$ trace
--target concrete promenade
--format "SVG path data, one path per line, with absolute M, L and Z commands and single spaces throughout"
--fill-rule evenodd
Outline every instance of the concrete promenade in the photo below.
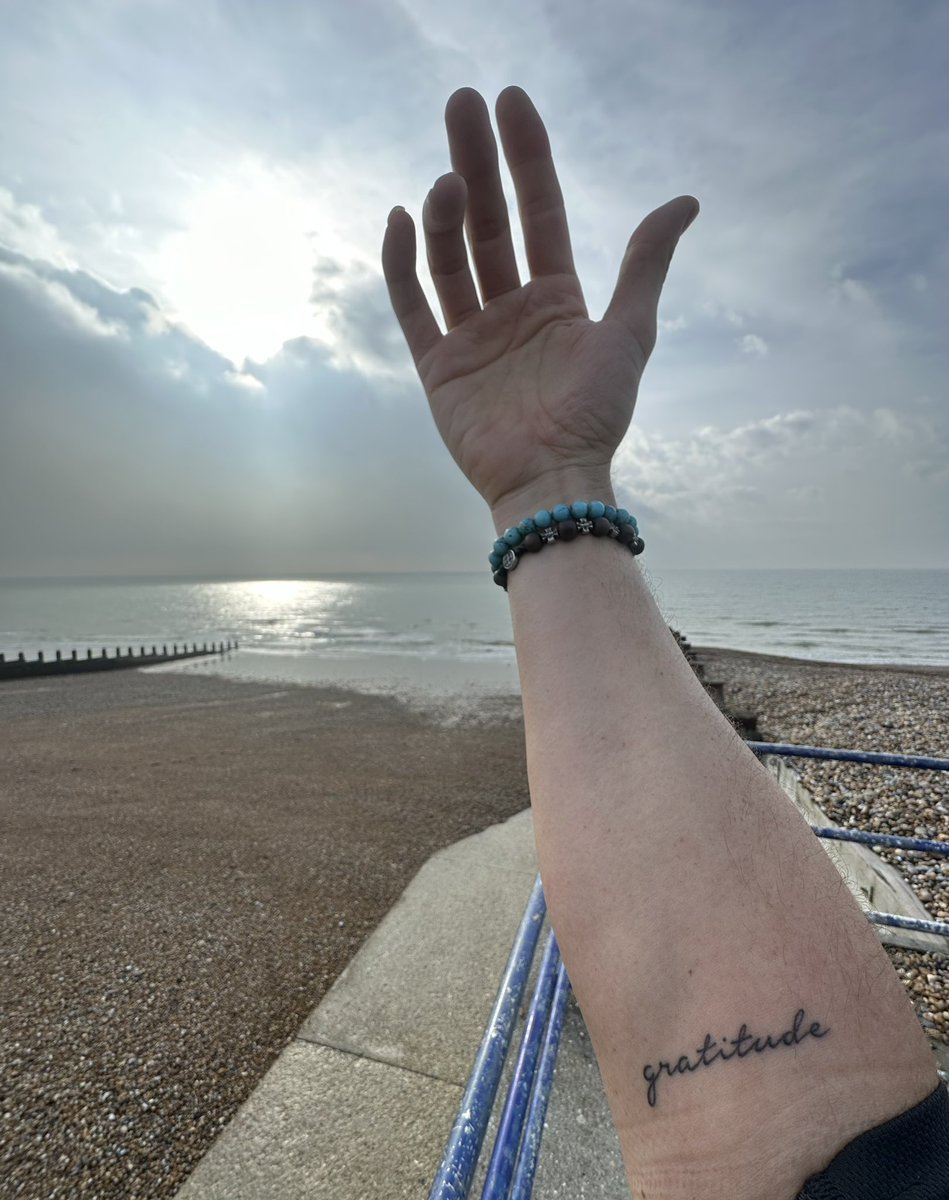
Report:
M 434 1177 L 537 871 L 530 811 L 526 811 L 435 854 L 422 869 L 177 1193 L 179 1200 L 424 1200 Z M 534 1196 L 539 1200 L 554 1198 L 628 1200 L 629 1192 L 597 1065 L 579 1011 L 570 999 Z M 533 982 L 531 978 L 507 1067 L 512 1067 Z M 538 966 L 546 935 L 543 931 L 536 956 Z M 485 1144 L 493 1145 L 493 1125 Z

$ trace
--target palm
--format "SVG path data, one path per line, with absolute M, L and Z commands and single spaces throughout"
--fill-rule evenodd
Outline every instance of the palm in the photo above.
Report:
M 591 466 L 607 465 L 629 425 L 645 355 L 623 328 L 612 322 L 591 322 L 575 279 L 545 276 L 499 298 L 447 334 L 418 366 L 438 430 L 465 475 L 491 505 L 508 492 L 526 485 L 532 476 L 578 461 Z
M 497 101 L 499 129 L 516 190 L 531 278 L 521 286 L 498 168 L 497 150 L 483 98 L 471 89 L 461 89 L 450 98 L 445 114 L 454 171 L 436 181 L 422 212 L 428 261 L 448 331 L 441 333 L 416 276 L 414 223 L 403 210 L 391 212 L 383 247 L 383 268 L 392 304 L 407 341 L 441 435 L 459 466 L 492 507 L 502 498 L 561 468 L 607 468 L 630 422 L 640 378 L 655 342 L 658 299 L 676 241 L 698 207 L 690 196 L 671 201 L 642 220 L 630 240 L 611 302 L 601 322 L 590 321 L 574 266 L 563 201 L 543 123 L 524 91 L 515 87 L 504 89 Z M 468 234 L 481 292 L 480 299 L 469 266 L 464 234 Z

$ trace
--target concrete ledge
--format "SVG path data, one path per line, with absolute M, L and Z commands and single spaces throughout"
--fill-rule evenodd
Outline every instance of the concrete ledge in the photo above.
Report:
M 395 1200 L 426 1197 L 438 1165 L 537 871 L 530 810 L 437 853 L 421 870 L 176 1195 L 183 1200 Z
M 300 1030 L 300 1038 L 417 1071 L 461 1086 L 465 1085 L 509 952 L 537 872 L 530 810 L 434 855 Z
M 297 1041 L 289 1045 L 177 1195 L 182 1200 L 311 1200 L 315 1197 L 361 1197 L 365 1200 L 390 1200 L 394 1197 L 426 1195 L 460 1098 L 462 1088 L 323 1047 Z

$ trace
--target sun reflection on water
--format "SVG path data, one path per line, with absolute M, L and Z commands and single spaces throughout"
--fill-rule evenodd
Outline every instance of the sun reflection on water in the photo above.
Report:
M 254 580 L 218 585 L 217 608 L 224 622 L 252 630 L 255 641 L 268 640 L 272 637 L 306 637 L 319 636 L 321 632 L 335 630 L 340 624 L 343 612 L 354 603 L 355 586 L 347 581 L 290 580 Z

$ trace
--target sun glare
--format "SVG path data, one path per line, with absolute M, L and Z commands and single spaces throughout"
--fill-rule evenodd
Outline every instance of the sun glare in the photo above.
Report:
M 340 593 L 345 593 L 350 590 L 350 585 L 335 581 L 267 580 L 257 580 L 235 585 L 234 590 L 248 606 L 275 611 L 291 608 L 305 597 L 311 599 L 318 597 L 329 600 Z
M 249 158 L 241 161 L 229 177 L 201 186 L 183 215 L 183 228 L 165 240 L 153 267 L 179 320 L 210 345 L 240 366 L 245 356 L 261 361 L 277 352 L 285 340 L 316 331 L 310 300 L 314 251 L 312 232 L 320 218 L 296 177 L 275 170 Z

